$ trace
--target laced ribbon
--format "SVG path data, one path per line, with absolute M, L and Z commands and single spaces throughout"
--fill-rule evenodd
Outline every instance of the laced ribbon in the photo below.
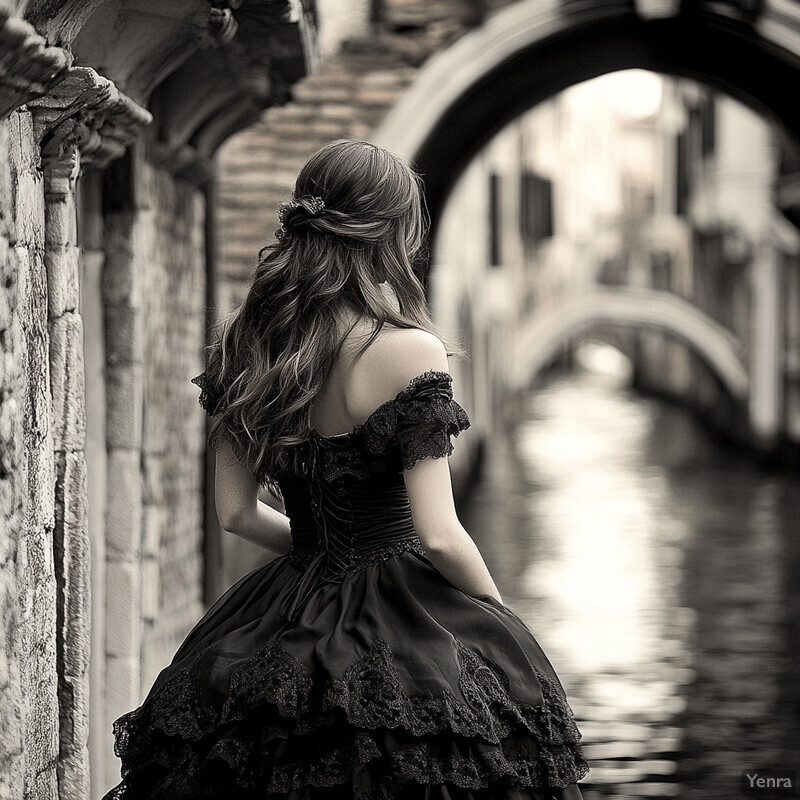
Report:
M 289 621 L 296 621 L 301 614 L 304 606 L 310 596 L 325 584 L 336 582 L 345 570 L 345 559 L 340 556 L 332 555 L 336 537 L 330 536 L 329 521 L 343 510 L 328 500 L 332 498 L 331 492 L 327 491 L 322 472 L 318 445 L 312 442 L 309 450 L 310 490 L 312 494 L 311 504 L 319 539 L 319 549 L 307 566 L 298 582 L 288 589 L 279 606 L 279 611 L 283 617 Z M 331 569 L 337 565 L 340 569 Z

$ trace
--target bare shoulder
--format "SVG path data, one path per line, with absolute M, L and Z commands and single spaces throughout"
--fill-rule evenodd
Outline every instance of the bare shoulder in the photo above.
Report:
M 392 327 L 383 330 L 376 340 L 374 349 L 370 348 L 373 352 L 367 351 L 367 356 L 372 355 L 372 365 L 385 373 L 392 389 L 399 391 L 405 387 L 411 379 L 429 370 L 447 371 L 448 367 L 446 348 L 440 339 L 432 333 L 425 330 L 413 328 L 405 329 Z
M 447 351 L 442 341 L 432 333 L 421 329 L 410 328 L 406 329 L 386 326 L 379 334 L 363 355 L 355 362 L 351 375 L 350 400 L 348 404 L 352 413 L 356 416 L 362 417 L 380 404 L 394 398 L 414 378 L 428 371 L 448 371 Z

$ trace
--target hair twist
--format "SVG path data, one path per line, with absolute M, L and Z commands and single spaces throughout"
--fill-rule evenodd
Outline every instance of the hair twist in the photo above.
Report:
M 306 196 L 295 198 L 278 206 L 278 216 L 280 223 L 280 228 L 276 234 L 279 239 L 283 239 L 292 227 L 309 219 L 319 218 L 322 214 L 326 207 L 325 202 L 321 196 Z

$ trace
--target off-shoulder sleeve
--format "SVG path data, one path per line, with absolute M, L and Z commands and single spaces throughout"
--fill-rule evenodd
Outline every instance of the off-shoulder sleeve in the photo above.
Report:
M 201 374 L 191 379 L 191 382 L 199 387 L 201 391 L 198 400 L 200 404 L 209 415 L 213 416 L 220 411 L 220 403 L 222 396 L 222 392 L 220 388 L 207 372 L 203 371 Z
M 450 455 L 454 450 L 451 438 L 471 426 L 465 410 L 453 399 L 451 376 L 445 372 L 430 371 L 414 379 L 405 390 L 399 394 L 395 402 L 396 424 L 396 434 L 403 469 L 410 469 L 420 460 L 430 457 L 436 458 Z

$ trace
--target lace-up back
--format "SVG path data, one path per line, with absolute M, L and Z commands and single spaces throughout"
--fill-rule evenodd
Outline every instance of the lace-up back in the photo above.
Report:
M 290 619 L 300 612 L 303 600 L 324 583 L 338 581 L 347 573 L 407 551 L 425 553 L 415 532 L 402 472 L 423 458 L 449 456 L 453 448 L 449 438 L 470 426 L 466 412 L 453 400 L 451 375 L 443 372 L 429 371 L 412 380 L 397 396 L 376 408 L 365 421 L 346 433 L 325 437 L 314 430 L 305 445 L 305 474 L 284 476 L 278 481 L 292 522 L 293 543 L 288 556 L 306 570 L 305 580 L 285 598 L 284 609 Z M 295 519 L 303 520 L 304 524 L 296 525 Z

